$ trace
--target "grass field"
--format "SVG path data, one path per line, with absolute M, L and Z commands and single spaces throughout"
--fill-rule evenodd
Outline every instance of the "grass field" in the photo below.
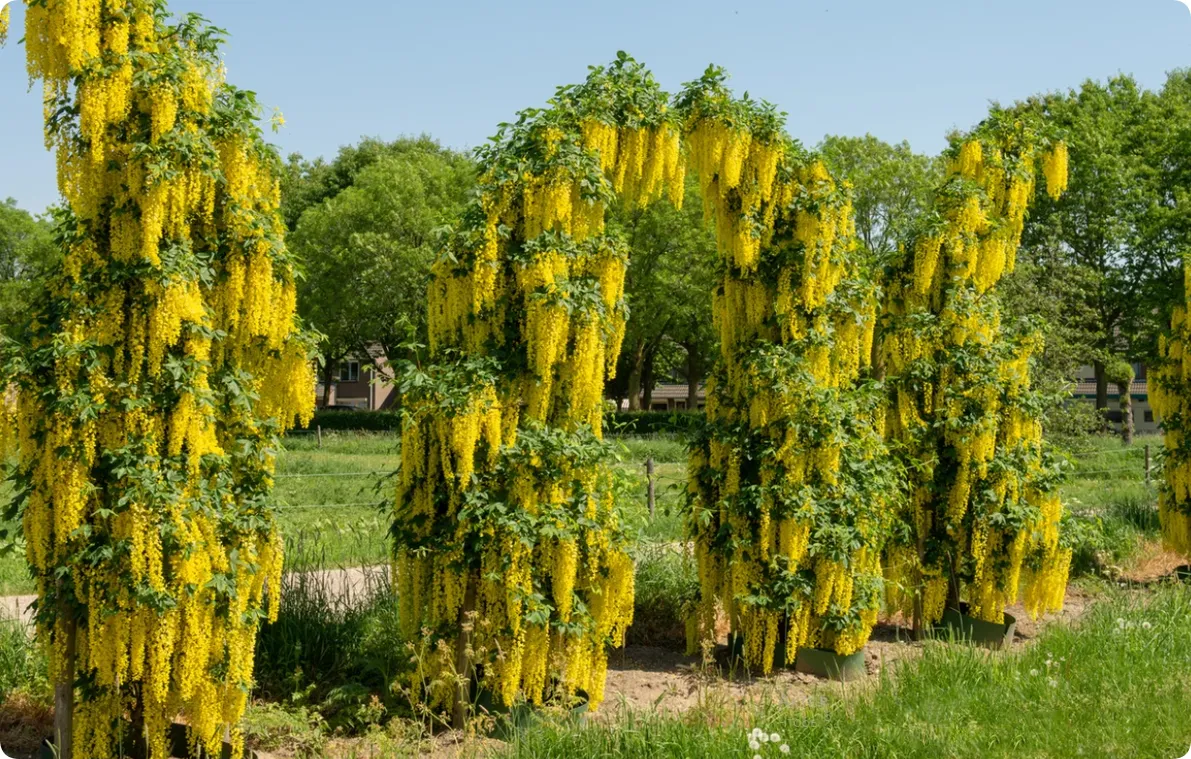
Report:
M 838 694 L 820 694 L 804 709 L 774 701 L 741 710 L 722 700 L 708 699 L 706 706 L 677 718 L 652 712 L 619 714 L 614 720 L 594 722 L 582 728 L 550 724 L 520 734 L 501 756 L 519 759 L 555 757 L 698 757 L 705 759 L 757 756 L 780 759 L 785 744 L 790 756 L 823 759 L 873 759 L 888 757 L 1013 757 L 1017 759 L 1083 757 L 1174 757 L 1182 755 L 1191 739 L 1191 692 L 1185 675 L 1191 662 L 1191 594 L 1185 586 L 1168 586 L 1148 597 L 1113 590 L 1075 625 L 1051 625 L 1034 644 L 1004 655 L 943 643 L 928 644 L 922 656 L 868 687 Z M 750 747 L 749 734 L 755 727 L 780 738 Z

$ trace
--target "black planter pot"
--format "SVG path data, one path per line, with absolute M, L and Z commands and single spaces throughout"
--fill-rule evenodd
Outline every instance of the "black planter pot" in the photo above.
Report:
M 170 750 L 170 756 L 179 759 L 186 759 L 190 756 L 188 743 L 186 725 L 175 723 L 171 725 L 167 740 Z M 43 741 L 40 753 L 40 759 L 56 759 L 57 755 L 51 739 L 47 739 Z M 145 759 L 144 748 L 139 746 L 129 746 L 123 755 L 129 759 Z M 233 750 L 229 743 L 224 742 L 218 759 L 230 759 Z M 245 759 L 258 759 L 258 754 L 246 748 L 244 754 Z M 199 756 L 205 759 L 216 759 L 206 751 L 201 751 Z
M 801 672 L 844 682 L 860 679 L 866 676 L 864 648 L 849 655 L 841 655 L 833 651 L 815 648 L 798 648 L 794 670 Z
M 940 637 L 950 635 L 957 639 L 994 649 L 1006 648 L 1012 644 L 1016 627 L 1016 618 L 1008 613 L 1004 615 L 1005 622 L 999 624 L 977 619 L 968 615 L 968 603 L 961 602 L 959 610 L 950 608 L 945 610 L 942 619 L 935 629 L 937 634 L 941 633 Z
M 744 635 L 733 632 L 729 633 L 727 650 L 729 659 L 744 664 Z M 784 635 L 775 646 L 773 665 L 774 668 L 782 669 L 791 667 L 794 663 L 786 661 L 786 648 Z

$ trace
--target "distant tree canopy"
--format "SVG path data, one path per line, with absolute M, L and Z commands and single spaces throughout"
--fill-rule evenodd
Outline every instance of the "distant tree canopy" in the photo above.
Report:
M 940 159 L 914 153 L 906 141 L 892 146 L 870 135 L 862 137 L 827 136 L 816 148 L 833 173 L 852 184 L 857 238 L 876 260 L 883 261 L 896 252 L 898 240 L 906 237 L 909 227 L 928 209 L 932 189 L 941 177 L 943 167 Z
M 713 361 L 717 343 L 711 323 L 711 300 L 716 281 L 717 252 L 713 228 L 703 220 L 703 205 L 696 179 L 688 176 L 683 209 L 661 200 L 644 208 L 615 208 L 609 219 L 610 228 L 619 232 L 629 245 L 630 255 L 624 294 L 630 311 L 616 377 L 608 383 L 608 393 L 618 400 L 627 399 L 629 408 L 638 409 L 643 395 L 647 409 L 657 381 L 679 367 L 688 384 L 688 408 L 694 407 L 700 382 Z
M 7 331 L 24 315 L 28 313 L 46 274 L 60 259 L 59 249 L 54 243 L 52 221 L 47 217 L 36 217 L 17 207 L 15 200 L 9 199 L 0 203 L 0 329 Z
M 1070 150 L 1070 191 L 1060 199 L 1040 198 L 1026 225 L 1018 272 L 1006 283 L 1013 314 L 1036 319 L 1047 340 L 1042 372 L 1057 387 L 1071 378 L 1082 363 L 1095 367 L 1097 409 L 1107 409 L 1109 385 L 1114 381 L 1106 369 L 1121 360 L 1146 361 L 1156 356 L 1157 336 L 1168 322 L 1171 305 L 1182 298 L 1181 259 L 1191 248 L 1191 225 L 1186 196 L 1191 170 L 1191 73 L 1173 72 L 1160 92 L 1146 91 L 1130 76 L 1117 76 L 1104 83 L 1089 81 L 1077 89 L 1034 97 L 1016 106 L 1022 111 L 1038 111 L 1065 133 Z
M 444 149 L 427 138 L 386 143 L 366 139 L 359 147 L 345 148 L 335 162 L 309 164 L 302 179 L 290 181 L 293 197 L 285 207 L 291 212 L 305 204 L 290 239 L 291 248 L 302 257 L 306 277 L 300 287 L 299 303 L 303 317 L 324 335 L 322 343 L 327 385 L 336 362 L 351 354 L 365 358 L 379 348 L 391 361 L 407 355 L 407 346 L 425 343 L 425 291 L 435 251 L 436 230 L 454 221 L 475 183 L 474 163 L 466 156 Z

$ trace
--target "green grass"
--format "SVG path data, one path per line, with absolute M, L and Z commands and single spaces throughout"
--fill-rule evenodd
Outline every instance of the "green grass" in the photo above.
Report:
M 1158 539 L 1160 531 L 1157 508 L 1158 454 L 1162 448 L 1162 438 L 1158 436 L 1140 436 L 1131 447 L 1124 446 L 1117 437 L 1091 436 L 1081 440 L 1078 446 L 1068 454 L 1073 466 L 1071 477 L 1061 490 L 1070 515 L 1065 528 L 1067 538 L 1075 544 L 1073 568 L 1076 573 L 1110 573 L 1137 555 L 1145 541 Z M 1148 444 L 1152 457 L 1150 482 L 1146 481 L 1145 448 Z
M 672 435 L 648 435 L 650 436 L 616 437 L 611 439 L 616 448 L 620 467 L 632 483 L 625 489 L 621 499 L 621 505 L 629 521 L 644 541 L 679 541 L 683 536 L 681 510 L 685 502 L 686 472 L 687 456 L 685 439 Z M 655 509 L 653 517 L 649 515 L 647 479 L 645 464 L 650 459 L 654 461 Z
M 634 618 L 625 638 L 628 644 L 664 647 L 682 651 L 686 650 L 685 621 L 698 594 L 698 583 L 693 558 L 679 546 L 672 543 L 654 543 L 644 542 L 635 547 L 633 555 L 636 565 L 634 592 Z
M 1014 759 L 1072 757 L 1173 757 L 1182 755 L 1191 736 L 1191 688 L 1186 674 L 1191 663 L 1191 592 L 1181 586 L 1164 588 L 1150 597 L 1118 595 L 1094 607 L 1076 627 L 1052 625 L 1026 650 L 1001 655 L 947 643 L 930 643 L 919 660 L 904 665 L 872 687 L 839 694 L 820 689 L 806 708 L 791 708 L 774 700 L 739 712 L 723 700 L 709 699 L 711 705 L 679 718 L 633 712 L 582 727 L 547 725 L 519 736 L 503 755 L 520 759 L 581 756 L 632 759 L 648 757 L 780 757 L 779 747 L 767 742 L 758 751 L 747 747 L 747 733 L 755 727 L 780 735 L 793 757 L 856 759 L 886 757 L 1010 757 Z
M 282 530 L 290 544 L 307 543 L 316 538 L 321 548 L 317 560 L 328 565 L 357 566 L 384 562 L 388 554 L 387 541 L 388 519 L 380 509 L 391 499 L 394 486 L 390 476 L 399 466 L 398 437 L 392 433 L 351 433 L 323 432 L 321 449 L 315 436 L 310 434 L 289 436 L 279 457 L 274 495 Z M 296 569 L 305 566 L 305 558 L 314 555 L 309 551 L 295 551 L 289 566 Z

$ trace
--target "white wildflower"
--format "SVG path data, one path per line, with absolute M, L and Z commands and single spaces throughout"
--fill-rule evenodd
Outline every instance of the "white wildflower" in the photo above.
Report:
M 790 754 L 790 748 L 788 744 L 783 744 L 778 748 L 782 754 Z
M 770 742 L 775 743 L 779 743 L 781 739 L 780 735 L 776 732 L 769 735 Z

